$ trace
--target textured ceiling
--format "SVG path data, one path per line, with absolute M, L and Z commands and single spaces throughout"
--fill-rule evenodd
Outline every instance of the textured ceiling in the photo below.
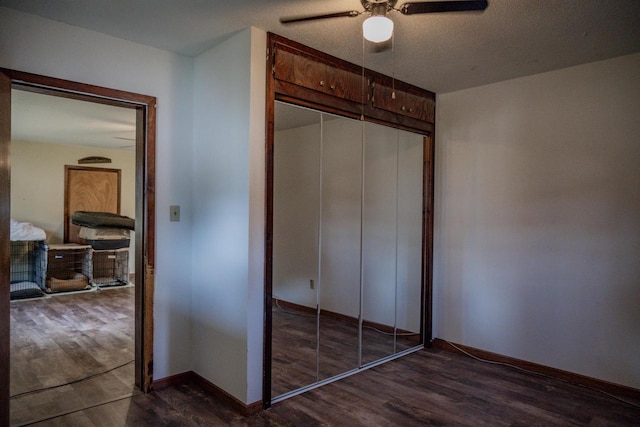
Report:
M 489 6 L 484 13 L 456 13 L 406 16 L 394 12 L 391 17 L 395 22 L 395 51 L 366 46 L 364 57 L 365 66 L 435 92 L 442 93 L 622 55 L 640 51 L 640 0 L 489 0 Z M 201 0 L 0 0 L 1 5 L 55 20 L 189 56 L 196 56 L 237 31 L 252 26 L 276 33 L 358 64 L 363 62 L 361 27 L 364 16 L 321 21 L 284 26 L 277 21 L 279 17 L 362 9 L 360 0 L 245 0 L 223 1 Z

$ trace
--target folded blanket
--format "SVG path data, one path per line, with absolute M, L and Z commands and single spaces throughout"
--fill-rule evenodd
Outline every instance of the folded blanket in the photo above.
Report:
M 46 234 L 44 230 L 40 228 L 33 226 L 33 224 L 25 222 L 19 222 L 11 219 L 10 224 L 10 241 L 41 241 L 46 240 Z
M 135 220 L 128 217 L 106 212 L 99 212 L 77 211 L 72 214 L 72 223 L 76 225 L 91 228 L 118 228 L 131 230 L 135 230 Z

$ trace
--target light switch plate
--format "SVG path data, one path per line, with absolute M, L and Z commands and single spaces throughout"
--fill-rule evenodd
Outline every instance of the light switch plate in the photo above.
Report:
M 175 222 L 180 221 L 180 206 L 178 205 L 173 205 L 171 206 L 170 207 L 170 221 Z

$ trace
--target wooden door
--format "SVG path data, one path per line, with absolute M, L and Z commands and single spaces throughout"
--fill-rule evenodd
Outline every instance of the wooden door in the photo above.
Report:
M 74 211 L 106 212 L 120 214 L 121 174 L 120 169 L 92 168 L 66 165 L 65 170 L 65 194 L 64 225 L 64 243 L 82 243 L 78 236 L 80 227 L 75 225 L 71 222 Z

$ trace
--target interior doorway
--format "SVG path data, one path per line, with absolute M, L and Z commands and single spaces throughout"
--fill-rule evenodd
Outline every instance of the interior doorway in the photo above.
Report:
M 155 227 L 154 223 L 155 199 L 155 101 L 154 97 L 57 79 L 11 70 L 0 70 L 0 109 L 2 113 L 0 120 L 0 199 L 3 203 L 0 212 L 0 236 L 3 242 L 9 242 L 11 185 L 10 178 L 10 145 L 11 89 L 15 89 L 127 108 L 135 112 L 135 193 L 140 196 L 135 198 L 135 282 L 135 340 L 135 357 L 134 374 L 136 387 L 143 391 L 149 391 L 152 383 L 153 289 Z M 9 311 L 10 257 L 9 245 L 3 245 L 0 249 L 0 264 L 3 268 L 0 279 L 0 368 L 2 374 L 0 381 L 0 425 L 10 425 L 9 399 L 10 327 Z

